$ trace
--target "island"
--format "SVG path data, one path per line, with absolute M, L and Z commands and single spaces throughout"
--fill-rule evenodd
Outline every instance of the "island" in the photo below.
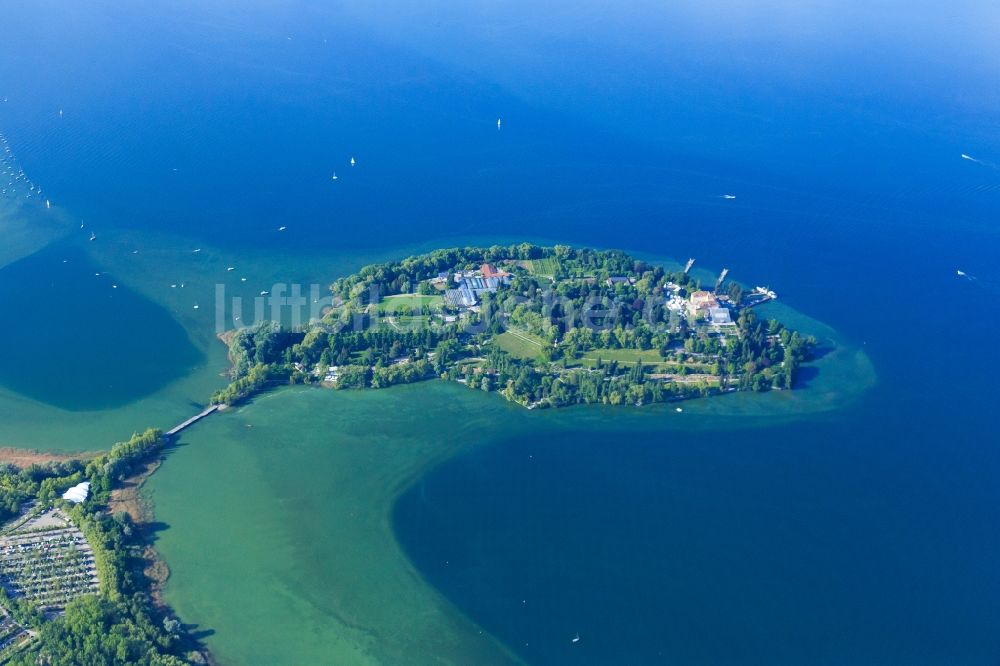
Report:
M 315 383 L 334 388 L 378 388 L 435 378 L 459 382 L 471 388 L 494 393 L 530 409 L 584 404 L 643 405 L 746 390 L 794 389 L 798 368 L 810 357 L 816 340 L 791 330 L 778 321 L 759 318 L 752 308 L 777 297 L 774 292 L 761 286 L 749 291 L 723 274 L 709 289 L 690 276 L 691 260 L 682 270 L 670 271 L 616 250 L 522 245 L 442 249 L 394 262 L 370 265 L 331 284 L 331 300 L 322 317 L 305 326 L 291 328 L 263 320 L 224 334 L 232 364 L 232 382 L 212 397 L 212 403 L 232 405 L 275 383 Z

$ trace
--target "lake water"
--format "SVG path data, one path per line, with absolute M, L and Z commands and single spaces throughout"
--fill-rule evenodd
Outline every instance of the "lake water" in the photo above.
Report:
M 996 663 L 1000 595 L 996 434 L 992 422 L 1000 242 L 1000 59 L 997 9 L 985 1 L 853 3 L 774 0 L 655 3 L 407 3 L 180 2 L 137 5 L 14 1 L 6 3 L 0 30 L 0 131 L 3 135 L 0 206 L 0 444 L 67 450 L 99 449 L 151 424 L 167 428 L 196 410 L 224 380 L 225 353 L 215 339 L 214 286 L 248 299 L 277 282 L 324 285 L 364 263 L 452 243 L 523 239 L 615 247 L 677 261 L 696 256 L 706 278 L 725 265 L 736 279 L 778 290 L 777 316 L 798 318 L 838 343 L 802 393 L 699 402 L 683 412 L 575 410 L 529 416 L 493 398 L 438 384 L 367 394 L 283 391 L 194 428 L 152 481 L 163 554 L 175 572 L 166 592 L 186 620 L 214 632 L 207 641 L 227 664 L 253 663 L 255 645 L 274 663 L 320 662 L 326 649 L 349 663 L 440 653 L 456 663 L 517 659 L 533 663 Z

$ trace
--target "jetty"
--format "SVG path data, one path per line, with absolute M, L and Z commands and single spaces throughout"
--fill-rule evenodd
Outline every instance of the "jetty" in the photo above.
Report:
M 172 437 L 177 435 L 185 429 L 191 426 L 220 409 L 222 405 L 218 404 L 212 404 L 201 412 L 188 419 L 169 430 L 164 434 L 168 437 Z

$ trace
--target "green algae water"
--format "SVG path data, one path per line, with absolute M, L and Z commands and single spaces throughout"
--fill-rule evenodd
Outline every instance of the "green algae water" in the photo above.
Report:
M 173 571 L 164 597 L 183 617 L 212 632 L 205 641 L 221 663 L 291 665 L 310 663 L 504 664 L 517 662 L 507 650 L 458 612 L 415 571 L 395 541 L 390 516 L 395 497 L 433 464 L 470 446 L 501 422 L 521 427 L 516 408 L 487 396 L 471 402 L 437 384 L 384 392 L 333 392 L 316 389 L 285 390 L 263 397 L 247 407 L 225 412 L 185 434 L 179 447 L 146 486 L 162 528 L 156 546 Z

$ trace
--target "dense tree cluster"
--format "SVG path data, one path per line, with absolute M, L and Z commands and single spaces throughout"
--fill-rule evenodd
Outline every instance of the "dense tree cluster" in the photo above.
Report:
M 253 326 L 234 331 L 229 341 L 229 356 L 234 368 L 234 374 L 242 376 L 248 373 L 252 367 L 269 364 L 281 357 L 284 351 L 304 337 L 301 333 L 290 331 L 271 321 L 264 321 Z
M 210 400 L 214 404 L 234 405 L 257 393 L 265 388 L 271 381 L 288 376 L 287 368 L 279 368 L 267 363 L 254 363 L 242 374 L 235 376 L 232 382 L 212 395 Z
M 414 292 L 418 283 L 436 277 L 441 273 L 464 269 L 473 269 L 484 263 L 494 263 L 506 260 L 525 260 L 538 259 L 551 254 L 550 250 L 526 243 L 521 245 L 440 249 L 426 254 L 409 257 L 401 261 L 376 264 L 365 266 L 353 275 L 338 279 L 331 286 L 332 293 L 343 301 L 359 300 L 366 305 L 373 286 L 380 295 Z
M 150 602 L 141 595 L 118 601 L 93 596 L 83 597 L 70 603 L 63 618 L 43 624 L 37 637 L 29 650 L 10 659 L 9 664 L 20 666 L 36 666 L 41 663 L 50 666 L 178 666 L 191 662 L 181 654 L 175 654 L 177 639 L 154 620 L 149 611 Z
M 318 327 L 308 332 L 300 344 L 292 345 L 288 350 L 287 356 L 283 353 L 275 355 L 271 362 L 299 363 L 309 367 L 319 364 L 325 366 L 350 364 L 353 358 L 368 366 L 388 365 L 403 358 L 422 359 L 443 340 L 453 338 L 458 334 L 453 327 L 449 329 L 426 327 L 415 330 L 400 331 L 383 328 L 367 328 L 357 331 L 349 330 L 331 331 Z
M 5 521 L 16 515 L 20 506 L 27 500 L 36 496 L 42 484 L 46 479 L 70 476 L 82 470 L 84 465 L 77 460 L 67 462 L 53 462 L 40 465 L 36 464 L 22 470 L 12 464 L 0 464 L 0 522 Z
M 683 397 L 706 395 L 710 392 L 709 384 L 703 382 L 690 384 L 667 383 L 648 378 L 648 372 L 642 364 L 619 364 L 613 361 L 601 364 L 596 369 L 574 368 L 555 373 L 540 370 L 534 364 L 514 357 L 498 349 L 492 349 L 488 355 L 485 369 L 468 366 L 451 370 L 448 378 L 461 380 L 471 387 L 486 390 L 497 390 L 508 399 L 529 406 L 541 407 L 599 403 L 612 405 L 663 402 Z

